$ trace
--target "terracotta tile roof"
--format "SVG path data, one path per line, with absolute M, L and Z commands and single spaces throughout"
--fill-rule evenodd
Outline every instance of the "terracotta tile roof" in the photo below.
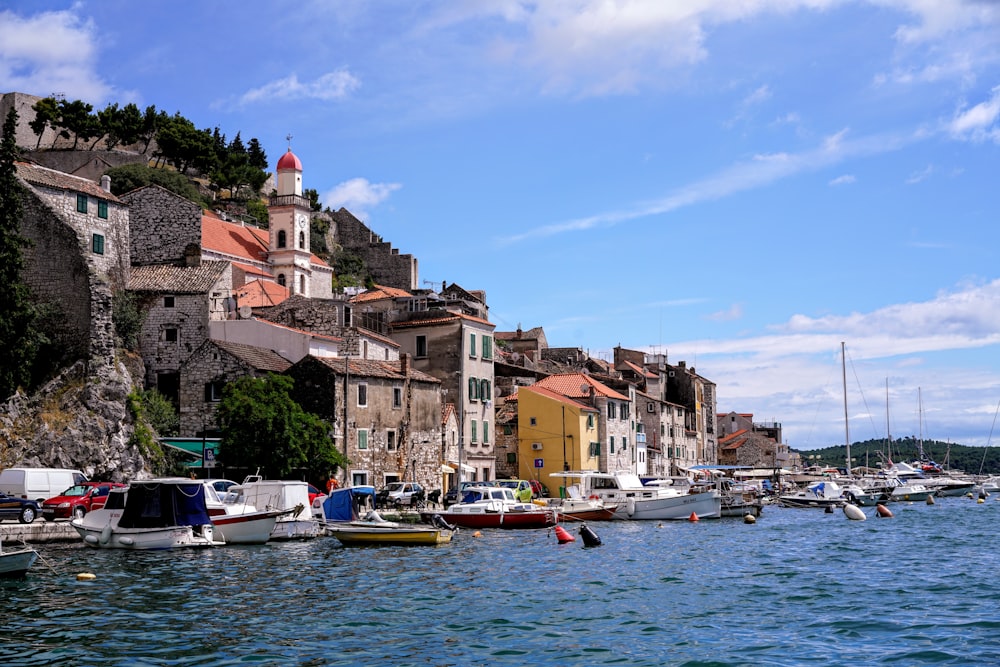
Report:
M 344 341 L 342 337 L 329 335 L 313 332 L 291 327 L 262 318 L 257 318 L 260 322 L 264 322 L 269 326 L 293 332 L 317 339 L 330 341 L 339 343 Z
M 257 276 L 273 282 L 273 276 L 267 271 L 259 267 L 250 265 L 240 262 L 232 262 L 234 267 L 241 269 L 247 276 Z
M 736 449 L 749 441 L 749 431 L 746 429 L 741 429 L 723 438 L 719 442 L 719 444 L 722 449 Z
M 234 258 L 244 258 L 251 261 L 266 263 L 269 243 L 269 231 L 262 229 L 223 220 L 214 212 L 205 210 L 202 216 L 202 248 Z M 309 261 L 314 265 L 330 268 L 328 264 L 312 253 Z
M 289 289 L 271 281 L 261 280 L 257 279 L 247 283 L 235 291 L 239 306 L 264 307 L 280 304 L 289 297 Z
M 413 295 L 409 292 L 402 289 L 379 285 L 375 285 L 373 289 L 368 290 L 357 295 L 349 300 L 353 303 L 359 303 L 375 301 L 400 297 L 408 297 Z
M 442 425 L 446 425 L 450 417 L 457 414 L 454 404 L 450 403 L 446 403 L 442 405 L 441 412 L 441 421 Z
M 521 331 L 519 336 L 517 331 L 496 331 L 494 337 L 500 340 L 526 340 L 531 341 L 544 337 L 544 332 L 542 327 L 535 327 L 530 329 Z
M 537 383 L 533 386 L 520 388 L 518 393 L 523 392 L 528 392 L 540 395 L 564 404 L 570 405 L 579 409 L 593 412 L 597 412 L 597 409 L 590 405 L 573 399 L 560 392 L 541 386 Z M 515 396 L 513 400 L 518 400 Z
M 111 193 L 102 189 L 99 184 L 93 181 L 54 170 L 32 163 L 17 161 L 15 165 L 19 176 L 25 181 L 31 184 L 51 188 L 78 192 L 100 199 L 121 204 L 121 200 Z
M 465 320 L 482 324 L 492 327 L 496 326 L 484 319 L 464 314 L 447 312 L 443 312 L 440 316 L 403 321 L 392 322 L 390 325 L 392 329 L 413 328 L 413 327 L 430 326 L 454 322 L 458 320 Z
M 405 378 L 401 371 L 399 362 L 381 361 L 340 357 L 312 357 L 317 361 L 326 366 L 336 373 L 343 375 L 345 371 L 345 365 L 349 361 L 349 372 L 352 377 L 369 377 L 404 380 Z M 409 380 L 425 382 L 440 384 L 440 380 L 411 367 L 409 371 Z
M 132 267 L 127 289 L 143 292 L 168 292 L 184 294 L 203 294 L 209 292 L 216 284 L 228 267 L 228 262 L 204 262 L 198 267 L 182 267 L 170 265 L 155 265 Z
M 214 340 L 209 340 L 208 344 L 212 344 L 238 358 L 257 370 L 282 373 L 292 365 L 289 361 L 272 350 L 244 344 Z
M 541 386 L 550 389 L 570 398 L 587 398 L 590 393 L 581 391 L 581 386 L 589 386 L 595 394 L 618 400 L 629 401 L 628 397 L 624 396 L 603 384 L 595 380 L 591 376 L 578 373 L 552 375 L 538 381 L 533 387 Z
M 652 379 L 659 377 L 650 371 L 631 362 L 626 360 L 623 365 L 641 377 Z

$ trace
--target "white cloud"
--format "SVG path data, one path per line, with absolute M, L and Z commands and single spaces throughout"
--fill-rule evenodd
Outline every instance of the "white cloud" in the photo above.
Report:
M 1000 86 L 992 89 L 990 98 L 967 109 L 963 108 L 956 112 L 954 117 L 948 126 L 948 130 L 954 138 L 962 140 L 981 141 L 988 140 L 1000 143 L 1000 128 L 997 121 L 1000 116 Z
M 845 174 L 832 179 L 828 184 L 832 186 L 836 186 L 852 184 L 856 182 L 856 176 L 849 174 Z
M 707 319 L 720 322 L 727 321 L 735 321 L 741 319 L 743 316 L 743 305 L 738 303 L 732 305 L 727 309 L 710 314 Z
M 345 207 L 360 219 L 364 220 L 368 218 L 370 210 L 383 202 L 395 191 L 401 188 L 401 184 L 395 183 L 370 183 L 367 179 L 359 177 L 340 183 L 320 197 L 320 201 L 326 206 L 334 210 Z
M 919 183 L 927 179 L 934 172 L 933 165 L 929 165 L 922 170 L 912 173 L 906 180 L 906 183 L 911 185 Z
M 83 19 L 73 10 L 40 13 L 24 17 L 11 11 L 0 11 L 0 91 L 19 92 L 43 96 L 58 94 L 72 100 L 79 99 L 98 106 L 107 100 L 113 89 L 97 73 L 98 31 L 91 21 Z
M 323 75 L 312 81 L 301 82 L 294 73 L 284 78 L 267 83 L 262 86 L 248 91 L 239 98 L 240 105 L 271 102 L 276 100 L 285 101 L 312 99 L 325 101 L 343 99 L 360 86 L 360 80 L 343 67 Z

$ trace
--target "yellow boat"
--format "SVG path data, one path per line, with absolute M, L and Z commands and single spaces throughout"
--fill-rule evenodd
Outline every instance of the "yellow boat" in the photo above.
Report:
M 424 524 L 411 524 L 386 521 L 377 518 L 339 523 L 327 523 L 326 532 L 336 538 L 345 546 L 380 545 L 436 545 L 450 542 L 456 529 L 450 527 Z

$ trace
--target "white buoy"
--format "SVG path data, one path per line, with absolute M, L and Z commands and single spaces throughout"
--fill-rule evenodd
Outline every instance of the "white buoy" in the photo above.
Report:
M 843 510 L 848 519 L 862 521 L 866 520 L 866 516 L 860 508 L 847 502 L 843 507 Z
M 744 523 L 747 524 L 754 524 L 756 521 L 756 517 L 752 514 L 748 514 L 744 516 Z

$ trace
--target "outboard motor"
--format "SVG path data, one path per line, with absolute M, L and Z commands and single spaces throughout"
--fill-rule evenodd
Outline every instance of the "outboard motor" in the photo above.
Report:
M 590 527 L 585 524 L 580 527 L 580 534 L 586 547 L 591 547 L 600 546 L 602 543 L 601 539 L 597 535 Z
M 434 526 L 442 529 L 451 530 L 455 530 L 455 527 L 447 522 L 441 515 L 437 514 L 433 514 L 431 518 L 431 522 Z

